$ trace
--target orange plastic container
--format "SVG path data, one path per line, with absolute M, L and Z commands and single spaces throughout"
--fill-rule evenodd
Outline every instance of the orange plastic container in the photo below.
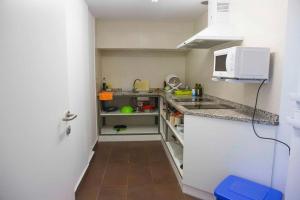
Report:
M 104 91 L 106 92 L 100 92 L 99 95 L 99 100 L 104 101 L 109 101 L 113 100 L 113 92 L 108 92 Z

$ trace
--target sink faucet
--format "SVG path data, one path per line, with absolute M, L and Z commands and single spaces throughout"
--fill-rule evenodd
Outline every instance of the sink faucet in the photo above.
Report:
M 132 90 L 133 92 L 137 92 L 135 85 L 137 81 L 142 81 L 139 79 L 135 79 L 133 83 L 133 89 Z

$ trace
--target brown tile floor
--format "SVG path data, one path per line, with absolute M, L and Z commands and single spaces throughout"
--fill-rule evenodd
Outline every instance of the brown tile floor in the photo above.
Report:
M 97 143 L 96 152 L 87 172 L 76 193 L 76 200 L 195 200 L 195 198 L 184 195 L 179 187 L 175 176 L 166 156 L 163 148 L 160 142 L 118 142 L 114 143 Z

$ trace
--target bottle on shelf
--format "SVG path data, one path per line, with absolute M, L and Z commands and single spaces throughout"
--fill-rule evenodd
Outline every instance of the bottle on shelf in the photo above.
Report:
M 203 88 L 201 84 L 199 84 L 199 96 L 202 97 L 203 95 Z
M 107 86 L 106 79 L 105 76 L 102 81 L 102 90 L 105 91 L 107 90 Z
M 197 96 L 197 91 L 196 87 L 192 89 L 192 95 L 193 97 Z
M 199 97 L 203 96 L 203 88 L 201 84 L 199 83 L 200 84 L 195 84 L 195 90 L 196 96 L 200 96 Z

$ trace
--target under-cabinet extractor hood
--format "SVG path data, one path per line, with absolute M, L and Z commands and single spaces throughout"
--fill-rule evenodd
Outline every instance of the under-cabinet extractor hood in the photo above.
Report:
M 177 46 L 177 48 L 198 48 L 202 49 L 206 48 L 210 48 L 214 46 L 234 41 L 241 41 L 244 39 L 236 33 L 235 28 L 231 23 L 230 0 L 209 0 L 208 5 L 208 27 L 193 36 L 184 42 Z

